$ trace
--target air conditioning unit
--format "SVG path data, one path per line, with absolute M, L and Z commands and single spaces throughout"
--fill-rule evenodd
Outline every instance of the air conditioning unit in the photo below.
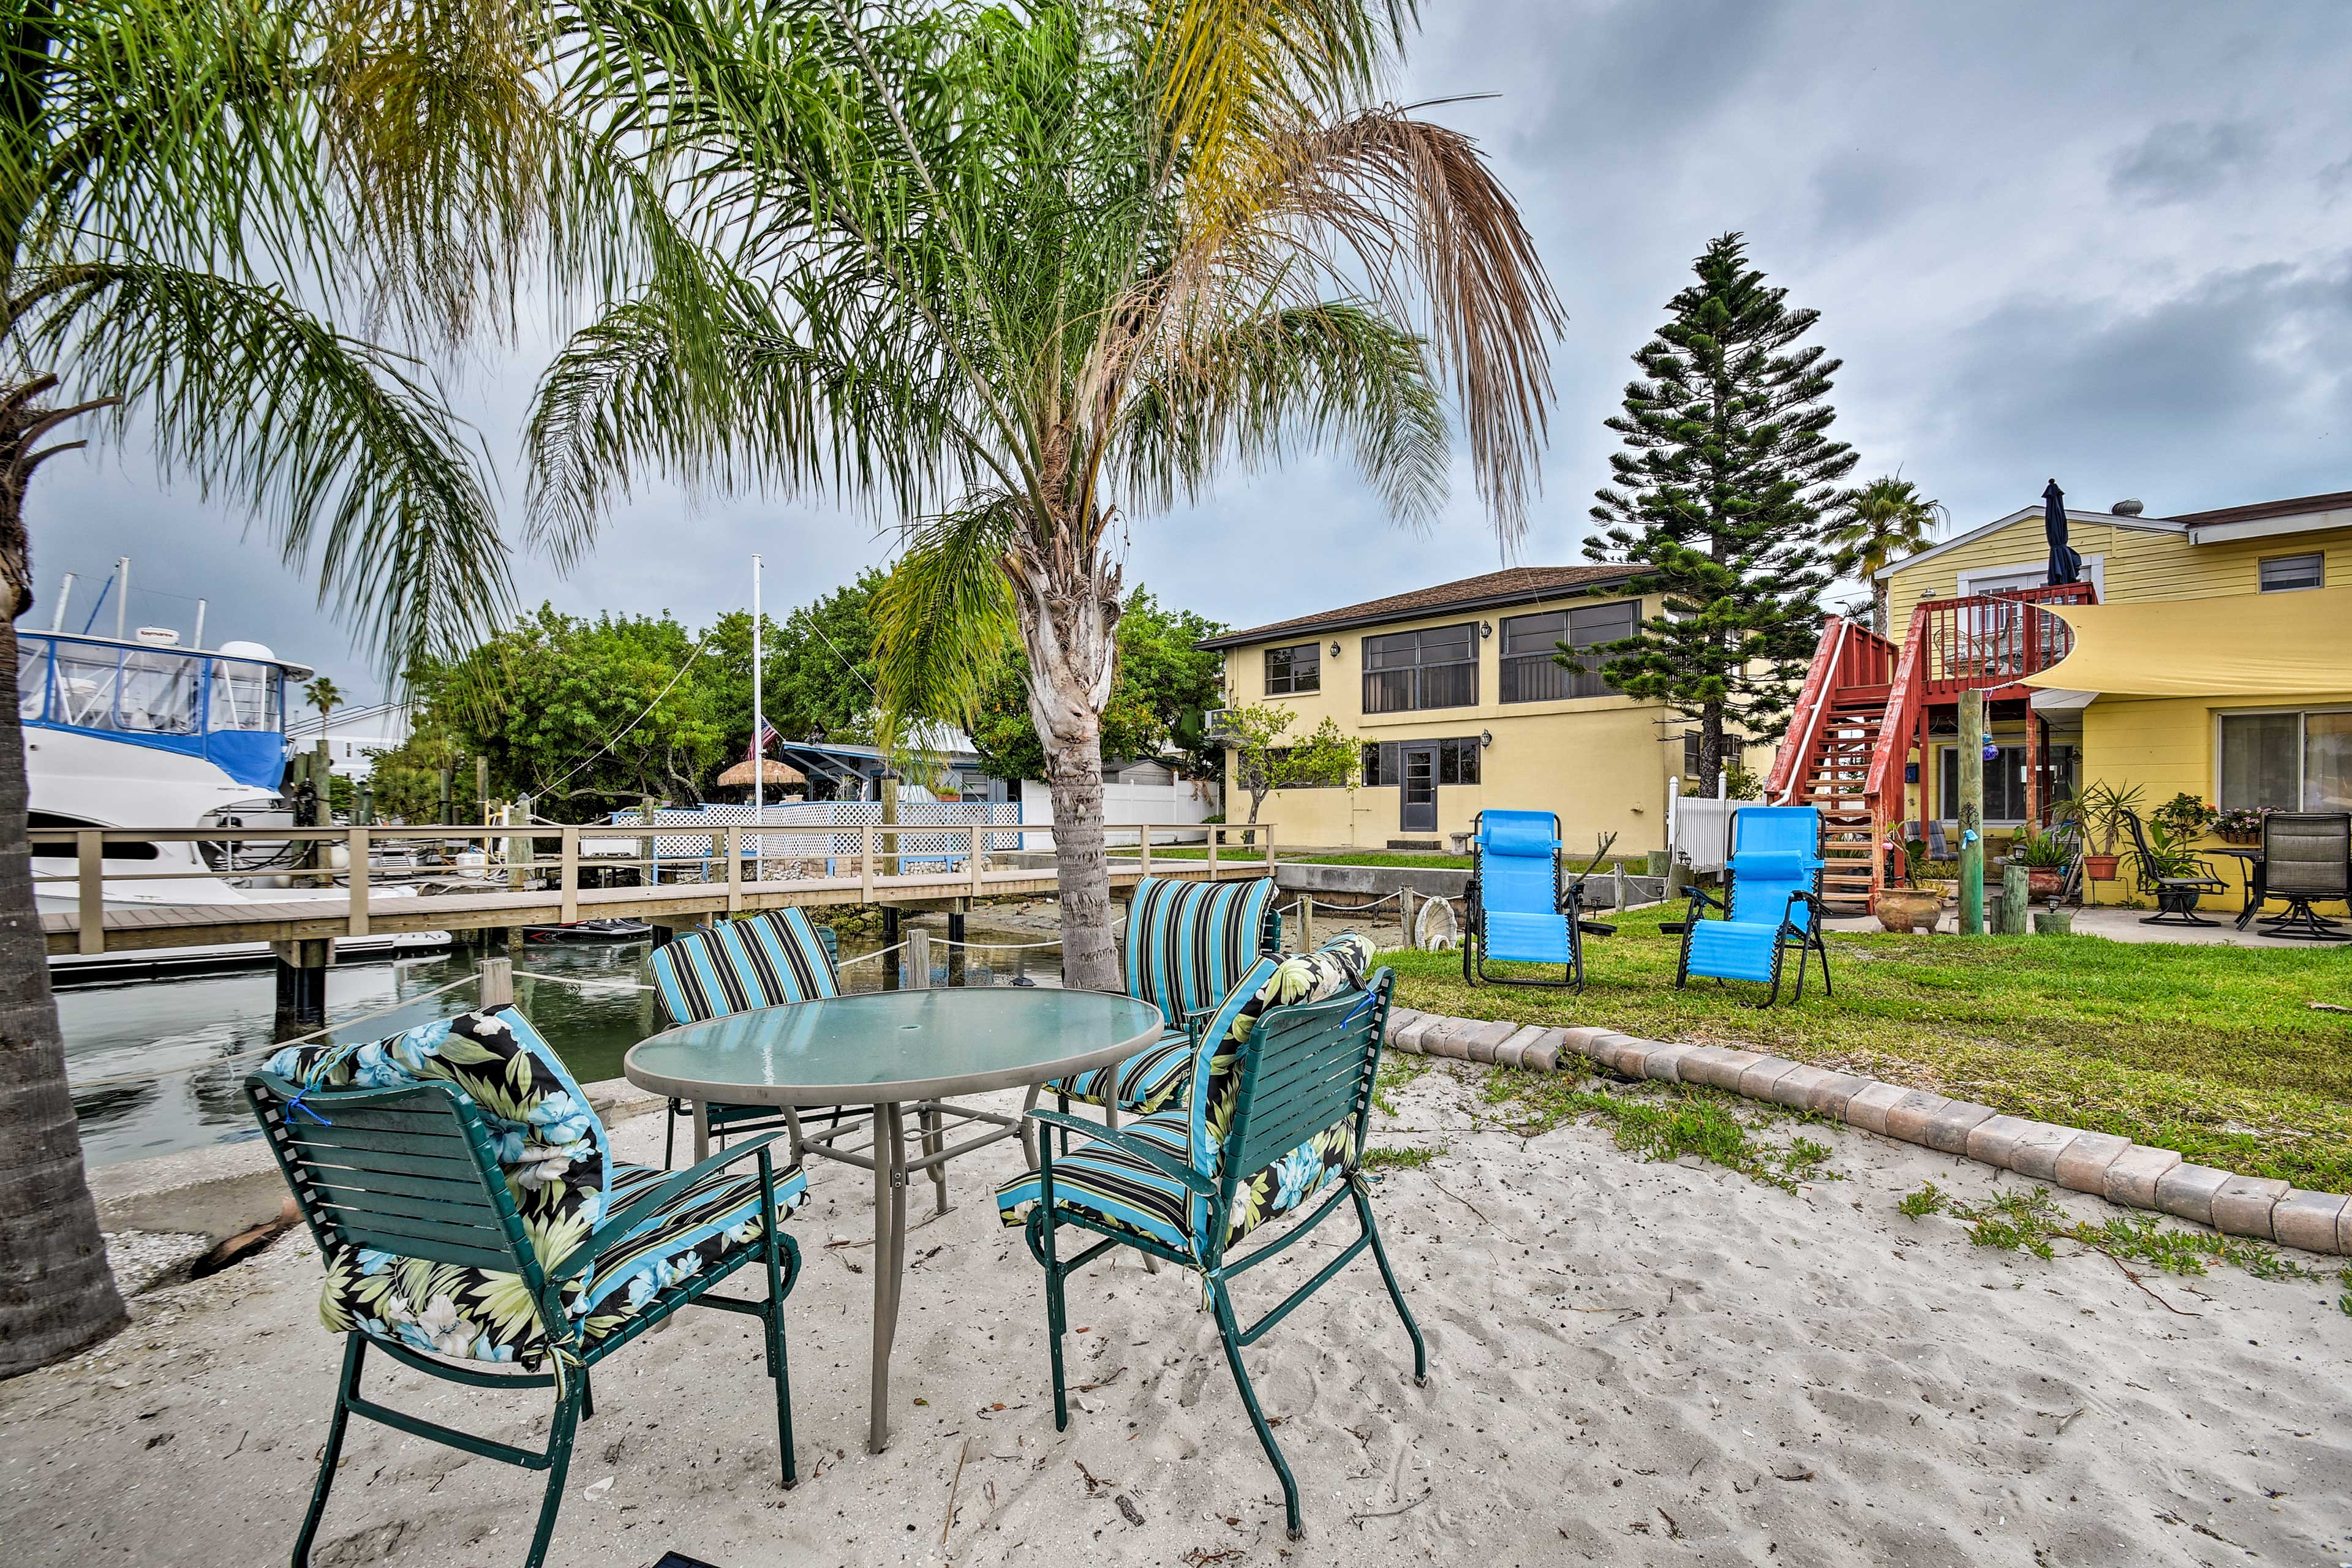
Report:
M 1204 738 L 1213 742 L 1230 742 L 1239 738 L 1231 724 L 1232 709 L 1220 708 L 1207 710 L 1203 716 L 1202 728 Z

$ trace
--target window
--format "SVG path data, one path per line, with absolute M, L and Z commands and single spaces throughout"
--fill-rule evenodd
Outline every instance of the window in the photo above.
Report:
M 2029 798 L 2025 746 L 2000 745 L 1997 758 L 1983 764 L 1984 817 L 1988 823 L 2022 823 L 2029 817 Z M 2045 803 L 2071 794 L 2076 772 L 2076 747 L 2054 743 L 2043 750 L 2043 798 Z M 1959 746 L 1947 746 L 1940 749 L 1938 792 L 1934 810 L 1942 820 L 1958 819 Z
M 1363 784 L 1368 786 L 1399 786 L 1404 780 L 1402 752 L 1433 750 L 1433 776 L 1437 784 L 1478 784 L 1481 781 L 1481 742 L 1476 737 L 1413 742 L 1366 742 L 1363 748 Z
M 2219 803 L 2224 811 L 2247 807 L 2334 812 L 2352 810 L 2352 710 L 2223 715 L 2221 723 Z
M 2319 588 L 2324 585 L 2324 556 L 2317 552 L 2267 558 L 2259 562 L 2259 589 L 2264 593 L 2284 592 Z
M 1696 731 L 1685 731 L 1683 735 L 1683 776 L 1686 782 L 1697 779 L 1701 770 L 1703 736 Z
M 1559 644 L 1566 642 L 1581 654 L 1632 635 L 1640 624 L 1639 601 L 1630 600 L 1504 619 L 1502 626 L 1503 645 L 1500 653 L 1500 701 L 1507 702 L 1549 700 L 1611 695 L 1616 689 L 1602 679 L 1596 665 L 1583 672 L 1572 672 L 1555 661 Z
M 1465 623 L 1450 626 L 1363 638 L 1363 710 L 1369 714 L 1473 705 L 1477 702 L 1477 624 Z
M 1265 693 L 1269 695 L 1286 695 L 1316 692 L 1319 690 L 1320 644 L 1307 643 L 1289 647 L 1267 649 L 1265 655 Z

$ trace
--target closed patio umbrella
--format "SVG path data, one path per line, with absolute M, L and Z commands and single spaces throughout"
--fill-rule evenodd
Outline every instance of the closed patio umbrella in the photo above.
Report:
M 2081 581 L 2082 557 L 2068 544 L 2068 522 L 2063 492 L 2053 477 L 2042 494 L 2045 504 L 2045 532 L 2050 551 L 2046 583 L 2053 586 Z

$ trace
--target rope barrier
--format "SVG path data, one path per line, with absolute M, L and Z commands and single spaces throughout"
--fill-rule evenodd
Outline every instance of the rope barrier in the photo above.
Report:
M 881 958 L 907 948 L 910 943 L 902 942 L 894 945 L 838 961 L 835 967 L 845 967 L 854 964 Z
M 637 982 L 622 980 L 590 980 L 542 972 L 518 973 L 514 977 L 518 983 L 527 980 L 550 982 L 574 986 L 582 990 L 597 991 L 623 990 L 642 992 L 654 991 L 656 987 Z
M 968 951 L 1023 951 L 1062 946 L 1063 939 L 1057 938 L 1029 943 L 961 942 L 940 937 L 934 937 L 931 943 L 936 946 L 962 948 Z

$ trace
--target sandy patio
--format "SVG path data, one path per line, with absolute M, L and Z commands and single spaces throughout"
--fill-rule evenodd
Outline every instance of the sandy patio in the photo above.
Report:
M 881 1458 L 864 1453 L 867 1264 L 868 1206 L 858 1173 L 821 1166 L 795 1230 L 809 1260 L 791 1310 L 801 1487 L 780 1491 L 765 1385 L 747 1321 L 699 1311 L 611 1363 L 573 1464 L 551 1563 L 641 1565 L 672 1548 L 717 1564 L 1034 1562 L 1041 1551 L 1117 1563 L 2339 1563 L 2352 1556 L 2352 1325 L 2328 1284 L 2147 1276 L 2169 1310 L 2095 1254 L 2042 1260 L 1972 1248 L 1950 1220 L 1905 1218 L 1895 1203 L 1926 1178 L 1971 1197 L 2019 1178 L 1862 1132 L 1818 1127 L 1841 1177 L 1787 1194 L 1706 1164 L 1641 1164 L 1582 1125 L 1528 1140 L 1472 1127 L 1476 1068 L 1436 1069 L 1400 1091 L 1375 1140 L 1448 1148 L 1431 1166 L 1390 1174 L 1380 1193 L 1390 1242 L 1432 1345 L 1432 1385 L 1412 1388 L 1409 1347 L 1366 1261 L 1249 1352 L 1307 1498 L 1307 1539 L 1284 1542 L 1278 1491 L 1251 1435 L 1195 1289 L 1123 1259 L 1073 1294 L 1073 1381 L 1089 1384 L 1065 1436 L 1052 1431 L 1039 1274 L 985 1194 L 1019 1157 L 1003 1144 L 954 1171 L 952 1213 L 914 1233 L 894 1386 L 896 1440 Z M 246 1564 L 282 1561 L 308 1493 L 339 1352 L 313 1319 L 319 1265 L 299 1235 L 217 1277 L 142 1297 L 133 1329 L 89 1357 L 0 1386 L 0 1522 L 14 1563 Z M 520 1560 L 535 1479 L 358 1421 L 316 1558 L 320 1564 L 494 1564 Z M 410 1407 L 531 1443 L 545 1423 L 536 1394 L 502 1405 L 394 1371 L 371 1385 Z M 624 1154 L 658 1157 L 655 1119 L 622 1130 Z M 1297 1279 L 1320 1235 L 1268 1271 Z

